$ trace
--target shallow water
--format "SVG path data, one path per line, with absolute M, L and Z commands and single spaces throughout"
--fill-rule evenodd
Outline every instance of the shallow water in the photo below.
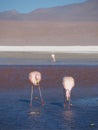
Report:
M 93 87 L 88 87 L 86 91 L 92 91 L 93 94 L 84 95 L 82 94 L 81 96 L 81 91 L 82 93 L 84 92 L 85 94 L 85 89 L 82 89 L 82 87 L 76 88 L 75 89 L 72 93 L 72 100 L 73 106 L 69 109 L 68 107 L 64 108 L 63 105 L 63 100 L 64 102 L 63 95 L 63 90 L 61 87 L 57 88 L 53 87 L 54 88 L 46 88 L 42 89 L 43 99 L 44 97 L 45 105 L 41 106 L 39 94 L 37 88 L 35 88 L 34 95 L 38 97 L 38 99 L 33 99 L 33 104 L 32 109 L 29 105 L 30 100 L 30 88 L 26 88 L 22 89 L 23 88 L 12 89 L 5 91 L 0 92 L 0 130 L 33 130 L 31 129 L 38 130 L 74 130 L 91 130 L 89 129 L 97 130 L 98 128 L 98 93 L 96 93 L 96 91 L 98 92 L 98 87 L 95 87 L 91 86 Z M 90 126 L 90 124 L 94 124 L 94 126 Z M 77 89 L 79 90 L 77 94 Z
M 30 58 L 10 58 L 12 57 L 6 58 L 1 58 L 0 56 L 0 65 L 86 65 L 93 66 L 91 65 L 95 66 L 97 65 L 98 67 L 98 60 L 95 56 L 95 58 L 87 58 L 89 59 L 85 58 L 85 56 L 82 58 L 74 58 L 76 59 L 72 58 L 65 58 L 63 55 L 63 58 L 59 57 L 55 63 L 50 59 L 52 58 L 48 56 L 47 58 L 43 58 L 43 57 L 39 59 L 33 58 L 34 59 Z
M 54 66 L 0 66 L 0 130 L 98 130 L 98 66 L 56 66 L 52 65 Z M 30 94 L 31 84 L 29 84 L 28 79 L 28 73 L 34 70 L 37 70 L 41 72 L 43 76 L 42 78 L 41 89 L 43 97 L 45 104 L 44 106 L 41 106 L 40 97 L 39 98 L 38 88 L 36 87 L 34 88 L 33 105 L 31 108 L 29 104 L 30 102 Z M 68 75 L 74 76 L 75 80 L 75 86 L 72 91 L 72 95 L 71 100 L 73 105 L 72 105 L 70 109 L 69 110 L 68 105 L 65 109 L 63 106 L 64 100 L 64 92 L 62 84 L 62 77 Z

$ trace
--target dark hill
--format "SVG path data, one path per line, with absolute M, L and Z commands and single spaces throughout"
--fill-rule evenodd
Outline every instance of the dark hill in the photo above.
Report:
M 38 9 L 29 13 L 25 14 L 22 14 L 14 10 L 10 11 L 1 12 L 0 15 L 0 19 L 5 20 L 32 20 L 37 21 L 35 20 L 46 21 L 98 21 L 98 0 L 89 0 L 87 1 L 82 3 L 76 4 L 74 4 L 63 6 L 54 7 L 50 8 Z

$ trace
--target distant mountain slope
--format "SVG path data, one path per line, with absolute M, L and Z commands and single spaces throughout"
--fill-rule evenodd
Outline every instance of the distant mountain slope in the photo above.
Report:
M 7 20 L 39 20 L 44 21 L 42 20 L 47 21 L 58 21 L 56 20 L 61 21 L 98 21 L 98 0 L 89 0 L 83 3 L 75 4 L 73 4 L 64 6 L 52 7 L 53 8 L 38 9 L 29 13 L 25 14 L 21 14 L 15 10 L 8 11 L 2 12 L 0 14 L 0 19 Z

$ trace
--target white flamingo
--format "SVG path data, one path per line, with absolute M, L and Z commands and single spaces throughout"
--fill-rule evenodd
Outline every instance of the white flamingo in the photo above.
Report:
M 72 105 L 70 103 L 71 91 L 75 84 L 74 78 L 72 77 L 64 77 L 63 80 L 63 84 L 64 88 L 66 91 L 66 100 L 69 101 L 69 105 Z M 64 102 L 64 108 L 66 105 L 65 100 Z
M 30 102 L 30 106 L 32 106 L 32 102 L 33 90 L 33 85 L 38 87 L 39 88 L 39 92 L 41 100 L 41 104 L 44 105 L 44 101 L 42 97 L 41 89 L 40 88 L 40 84 L 39 84 L 41 80 L 42 77 L 40 72 L 36 71 L 32 71 L 34 72 L 30 72 L 29 75 L 29 79 L 32 84 L 31 91 L 31 97 Z
M 56 59 L 55 54 L 51 54 L 51 55 L 53 62 L 56 62 Z

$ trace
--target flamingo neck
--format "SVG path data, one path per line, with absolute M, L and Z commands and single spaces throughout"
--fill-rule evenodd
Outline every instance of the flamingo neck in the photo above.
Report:
M 66 97 L 68 101 L 70 98 L 70 90 L 68 88 L 66 91 Z
M 36 74 L 35 76 L 36 84 L 39 85 L 39 80 Z

